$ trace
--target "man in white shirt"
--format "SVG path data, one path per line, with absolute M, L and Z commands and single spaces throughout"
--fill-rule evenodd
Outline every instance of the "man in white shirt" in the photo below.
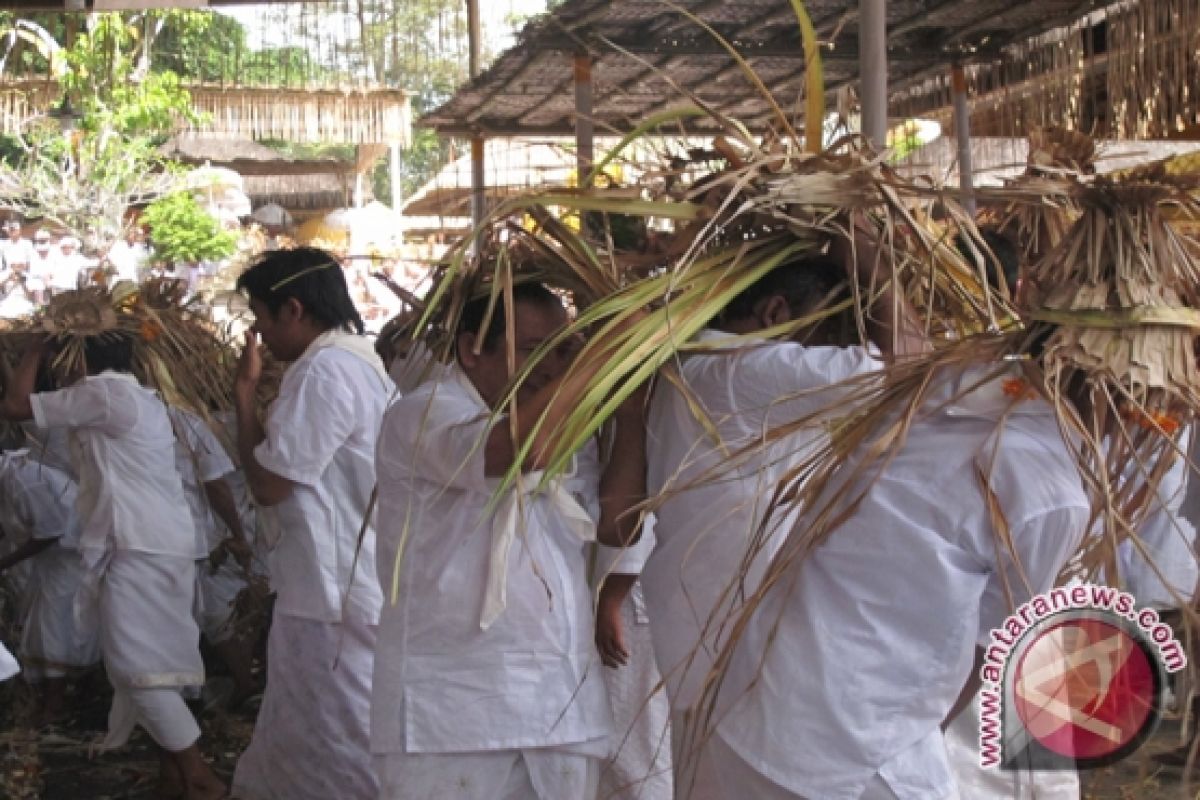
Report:
M 877 412 L 875 432 L 852 454 L 793 528 L 752 608 L 735 621 L 743 627 L 721 685 L 708 750 L 723 797 L 925 800 L 958 796 L 940 729 L 958 702 L 975 663 L 979 632 L 998 627 L 1009 612 L 1006 588 L 1017 605 L 1050 587 L 1086 530 L 1091 508 L 1070 449 L 1064 442 L 1053 409 L 1042 400 L 1008 396 L 1002 366 L 941 373 L 925 388 L 919 410 L 901 443 L 890 447 L 882 464 L 871 455 L 894 418 Z M 1006 532 L 994 532 L 993 502 L 1008 523 Z M 801 558 L 806 541 L 829 532 L 824 541 Z M 1012 554 L 997 541 L 1005 535 Z
M 30 293 L 34 303 L 40 304 L 45 302 L 49 295 L 48 290 L 53 279 L 53 274 L 60 254 L 52 245 L 50 232 L 44 229 L 39 229 L 34 235 L 32 252 L 27 271 L 26 286 Z
M 4 222 L 3 227 L 4 238 L 0 240 L 0 253 L 7 268 L 19 276 L 24 277 L 27 273 L 33 254 L 33 245 L 30 240 L 22 236 L 22 226 L 20 221 L 16 219 L 9 219 Z
M 150 250 L 143 241 L 140 229 L 135 226 L 127 230 L 124 239 L 117 241 L 108 252 L 107 259 L 114 272 L 113 281 L 123 281 L 140 282 L 150 259 Z
M 95 626 L 78 624 L 73 606 L 86 574 L 78 549 L 79 523 L 76 508 L 76 485 L 67 475 L 32 458 L 28 450 L 10 450 L 0 453 L 0 535 L 24 542 L 0 560 L 0 573 L 29 558 L 34 567 L 20 650 L 28 681 L 41 687 L 41 720 L 48 723 L 63 714 L 68 672 L 89 667 L 99 661 L 99 643 Z
M 378 449 L 381 584 L 390 597 L 382 616 L 372 707 L 372 746 L 381 782 L 380 800 L 424 800 L 431 797 L 587 800 L 595 796 L 600 768 L 610 749 L 610 712 L 593 637 L 592 595 L 588 588 L 586 548 L 591 540 L 617 545 L 631 539 L 637 517 L 624 512 L 644 496 L 643 421 L 638 397 L 618 411 L 610 462 L 602 468 L 592 443 L 577 452 L 567 473 L 540 487 L 543 468 L 591 370 L 581 367 L 568 386 L 562 381 L 569 355 L 560 348 L 548 352 L 519 387 L 515 414 L 504 415 L 510 344 L 517 369 L 568 321 L 560 298 L 536 283 L 513 287 L 515 328 L 506 331 L 502 299 L 485 330 L 486 297 L 467 305 L 456 340 L 457 360 L 444 374 L 413 389 L 387 409 Z M 492 508 L 493 493 L 515 465 L 515 483 Z M 517 462 L 527 440 L 528 456 Z
M 33 392 L 45 345 L 28 350 L 6 391 L 1 411 L 11 421 L 33 420 L 41 428 L 66 428 L 72 433 L 72 452 L 79 476 L 78 510 L 81 526 L 79 549 L 88 571 L 87 583 L 100 619 L 100 646 L 107 673 L 115 691 L 105 748 L 120 746 L 140 724 L 163 750 L 163 782 L 180 784 L 186 800 L 207 800 L 224 796 L 225 787 L 208 766 L 196 745 L 201 732 L 180 694 L 181 687 L 203 684 L 204 673 L 199 651 L 199 633 L 192 615 L 194 530 L 173 458 L 173 436 L 165 405 L 130 374 L 134 348 L 131 339 L 112 331 L 83 339 L 83 357 L 87 376 L 59 391 Z
M 847 248 L 839 247 L 835 257 L 812 257 L 778 267 L 733 300 L 698 341 L 709 348 L 684 355 L 677 369 L 686 393 L 671 381 L 660 380 L 651 402 L 647 438 L 649 495 L 665 498 L 655 512 L 657 545 L 642 574 L 655 651 L 671 703 L 676 792 L 695 799 L 712 796 L 718 785 L 704 757 L 705 711 L 697 705 L 746 592 L 754 591 L 770 559 L 795 520 L 794 512 L 765 516 L 771 493 L 788 472 L 814 453 L 826 436 L 822 419 L 805 419 L 861 385 L 884 364 L 863 347 L 838 347 L 824 342 L 842 338 L 836 318 L 797 332 L 797 341 L 769 340 L 758 333 L 810 316 L 831 300 L 847 295 L 848 276 L 869 287 L 877 265 L 877 252 L 861 235 L 854 263 Z M 893 308 L 907 309 L 887 290 L 873 303 L 871 336 L 888 356 L 898 344 L 901 352 L 914 352 L 925 345 L 907 312 L 895 323 Z M 775 427 L 805 421 L 800 429 L 767 445 L 763 437 Z
M 54 293 L 71 290 L 91 282 L 88 273 L 96 264 L 94 260 L 87 257 L 80 252 L 80 242 L 76 237 L 69 235 L 62 237 L 59 242 L 59 252 L 54 263 L 50 280 L 50 285 Z
M 195 615 L 202 634 L 229 670 L 235 684 L 234 693 L 229 699 L 229 707 L 234 708 L 258 690 L 251 671 L 251 643 L 237 639 L 231 623 L 234 602 L 246 583 L 245 576 L 250 568 L 250 553 L 232 487 L 226 480 L 236 471 L 225 449 L 209 425 L 196 414 L 179 407 L 170 407 L 169 412 L 176 436 L 175 449 L 176 466 L 181 476 L 196 531 L 196 592 Z M 234 554 L 234 562 L 227 557 Z
M 238 279 L 238 287 L 248 293 L 256 322 L 247 337 L 235 385 L 239 456 L 250 490 L 278 536 L 269 557 L 271 582 L 277 593 L 269 639 L 266 691 L 251 743 L 237 765 L 232 792 L 243 800 L 312 800 L 373 798 L 378 793 L 369 750 L 370 692 L 376 633 L 382 597 L 376 575 L 370 501 L 375 483 L 374 454 L 380 422 L 393 386 L 369 341 L 361 335 L 362 322 L 350 299 L 342 271 L 332 254 L 315 248 L 270 251 Z M 256 390 L 262 369 L 258 336 L 278 361 L 291 362 L 263 427 L 257 418 Z

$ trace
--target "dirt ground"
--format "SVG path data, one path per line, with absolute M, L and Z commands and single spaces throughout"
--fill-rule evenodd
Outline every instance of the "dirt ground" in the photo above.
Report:
M 18 681 L 10 681 L 0 693 L 0 800 L 159 800 L 157 788 L 158 757 L 148 737 L 139 729 L 125 748 L 100 756 L 90 756 L 91 747 L 104 730 L 111 694 L 101 673 L 86 676 L 71 696 L 72 715 L 60 724 L 36 729 L 27 723 L 34 716 L 33 699 L 28 689 Z M 191 704 L 202 725 L 202 746 L 218 774 L 227 782 L 231 779 L 236 760 L 249 741 L 257 706 L 254 700 L 241 710 L 231 713 L 199 701 Z
M 1189 784 L 1185 785 L 1183 770 L 1176 768 L 1165 768 L 1158 765 L 1151 759 L 1154 754 L 1175 749 L 1182 744 L 1179 720 L 1167 719 L 1162 722 L 1154 737 L 1133 754 L 1115 765 L 1086 772 L 1082 777 L 1084 800 L 1179 800 L 1183 798 L 1200 800 L 1200 769 L 1193 770 L 1193 776 Z
M 157 757 L 147 737 L 138 730 L 128 747 L 102 756 L 89 757 L 89 748 L 104 729 L 110 695 L 101 672 L 86 677 L 71 697 L 72 716 L 61 725 L 36 730 L 27 723 L 33 716 L 33 700 L 27 687 L 15 680 L 0 686 L 0 800 L 157 800 Z M 1118 764 L 1083 775 L 1084 800 L 1172 800 L 1200 798 L 1200 769 L 1190 787 L 1184 787 L 1182 770 L 1157 767 L 1150 759 L 1151 754 L 1172 749 L 1180 743 L 1179 721 L 1168 719 L 1140 750 Z M 203 728 L 203 747 L 219 775 L 230 781 L 237 758 L 249 741 L 256 711 L 254 700 L 243 709 L 231 713 L 212 705 L 194 704 Z

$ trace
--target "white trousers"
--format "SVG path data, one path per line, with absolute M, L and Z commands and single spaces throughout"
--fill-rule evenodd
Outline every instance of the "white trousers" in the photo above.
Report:
M 175 753 L 186 749 L 198 741 L 201 731 L 179 690 L 174 688 L 152 689 L 130 689 L 116 688 L 108 719 L 108 733 L 102 747 L 108 749 L 122 745 L 127 741 L 135 726 L 139 725 L 145 729 L 156 743 L 166 751 Z

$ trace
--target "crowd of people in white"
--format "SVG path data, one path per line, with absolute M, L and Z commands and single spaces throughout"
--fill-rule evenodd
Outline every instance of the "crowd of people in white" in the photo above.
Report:
M 48 227 L 37 227 L 28 239 L 21 221 L 9 218 L 2 225 L 3 236 L 0 240 L 0 318 L 14 318 L 27 314 L 34 308 L 43 304 L 55 294 L 76 289 L 93 281 L 93 272 L 103 264 L 102 259 L 84 254 L 80 240 L 75 235 L 55 233 Z M 115 279 L 136 281 L 146 276 L 151 254 L 138 229 L 132 228 L 125 238 L 112 246 L 105 257 L 106 269 L 110 269 Z
M 1076 775 L 982 775 L 972 759 L 969 677 L 979 642 L 1022 596 L 1049 588 L 1089 523 L 1089 500 L 1048 405 L 1035 399 L 1018 406 L 998 382 L 972 373 L 941 375 L 903 448 L 869 481 L 847 469 L 856 502 L 836 536 L 768 582 L 764 578 L 806 509 L 769 509 L 764 501 L 789 469 L 826 441 L 828 430 L 817 423 L 758 449 L 763 432 L 836 405 L 849 385 L 872 381 L 888 361 L 929 347 L 904 300 L 888 290 L 874 299 L 870 347 L 844 347 L 812 329 L 805 344 L 763 338 L 855 281 L 867 286 L 878 267 L 865 240 L 856 252 L 770 273 L 724 309 L 670 381 L 622 403 L 607 440 L 580 448 L 565 473 L 543 484 L 541 477 L 591 367 L 563 379 L 577 352 L 568 343 L 541 358 L 520 388 L 514 415 L 502 416 L 509 378 L 568 321 L 560 297 L 537 283 L 513 289 L 514 328 L 484 298 L 466 305 L 450 365 L 369 342 L 342 264 L 312 247 L 267 253 L 237 281 L 255 316 L 234 382 L 235 414 L 223 421 L 231 449 L 201 417 L 165 405 L 130 375 L 130 344 L 93 337 L 86 342 L 87 374 L 68 387 L 39 386 L 45 348 L 32 348 L 6 383 L 0 413 L 27 426 L 32 449 L 10 442 L 0 460 L 0 523 L 10 544 L 0 568 L 9 579 L 26 563 L 30 601 L 18 657 L 53 715 L 71 670 L 102 659 L 115 692 L 106 746 L 120 745 L 139 724 L 163 750 L 163 778 L 189 800 L 225 797 L 227 790 L 200 755 L 200 732 L 182 692 L 205 681 L 198 643 L 205 636 L 236 679 L 238 698 L 255 690 L 245 651 L 228 626 L 233 599 L 263 564 L 276 596 L 268 641 L 265 692 L 252 739 L 233 776 L 232 796 L 244 800 L 516 800 L 818 798 L 926 800 L 961 796 L 1079 798 Z M 1191 595 L 1196 581 L 1189 532 L 1158 543 L 1179 574 L 1154 573 L 1160 599 Z M 1014 521 L 1008 556 L 997 549 L 972 463 L 979 456 L 995 467 L 995 498 Z M 264 422 L 257 413 L 261 344 L 288 368 Z M 762 585 L 762 606 L 745 620 L 738 609 Z M 643 520 L 638 505 L 655 494 L 667 500 Z M 497 502 L 499 480 L 516 471 L 515 487 Z M 1179 485 L 1163 496 L 1178 510 Z M 696 403 L 716 425 L 701 424 Z

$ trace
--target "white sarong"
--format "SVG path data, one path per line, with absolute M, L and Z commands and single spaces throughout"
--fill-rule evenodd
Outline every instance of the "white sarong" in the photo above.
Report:
M 451 800 L 595 800 L 599 776 L 603 763 L 601 759 L 572 752 L 570 748 L 556 747 L 446 754 L 420 754 L 392 753 L 375 756 L 375 762 L 381 785 L 379 800 L 429 800 L 433 798 Z
M 235 633 L 232 625 L 233 607 L 238 595 L 247 585 L 245 578 L 241 575 L 231 559 L 227 559 L 214 574 L 207 560 L 197 562 L 197 603 L 196 618 L 201 631 L 209 643 L 216 644 L 228 639 Z
M 274 613 L 268 641 L 268 669 L 266 690 L 250 744 L 236 765 L 232 795 L 242 800 L 377 800 L 378 787 L 372 767 L 369 738 L 370 701 L 376 630 L 348 605 L 343 623 L 329 623 Z
M 75 613 L 75 599 L 85 579 L 85 568 L 78 551 L 52 546 L 32 559 L 35 574 L 20 649 L 27 679 L 35 682 L 40 679 L 65 677 L 69 670 L 89 667 L 100 660 L 99 633 L 93 620 L 79 620 Z
M 204 671 L 199 649 L 199 632 L 192 615 L 194 564 L 191 558 L 120 550 L 101 563 L 102 572 L 96 587 L 100 624 L 100 645 L 107 675 L 115 690 L 104 749 L 121 746 L 127 741 L 135 725 L 141 725 L 161 747 L 175 753 L 195 742 L 200 730 L 179 693 L 184 686 L 204 685 Z

